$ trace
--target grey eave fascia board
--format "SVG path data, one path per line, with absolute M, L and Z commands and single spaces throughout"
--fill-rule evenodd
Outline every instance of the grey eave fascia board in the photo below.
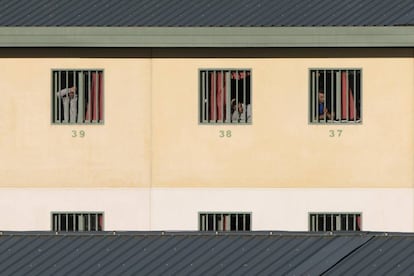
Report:
M 400 26 L 386 27 L 381 27 L 0 27 L 0 47 L 414 47 L 414 26 Z

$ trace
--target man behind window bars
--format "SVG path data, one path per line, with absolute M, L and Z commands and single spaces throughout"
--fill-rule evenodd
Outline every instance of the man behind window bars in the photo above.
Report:
M 318 94 L 318 109 L 319 119 L 321 120 L 325 120 L 325 118 L 331 120 L 332 120 L 334 116 L 334 112 L 331 113 L 329 109 L 325 106 L 325 95 L 323 90 L 320 90 Z M 328 103 L 327 106 L 329 106 Z
M 76 92 L 76 88 L 77 87 L 73 86 L 72 87 L 63 89 L 57 92 L 56 95 L 60 98 L 62 99 L 64 115 L 64 122 L 76 123 L 77 109 L 77 102 L 78 98 Z

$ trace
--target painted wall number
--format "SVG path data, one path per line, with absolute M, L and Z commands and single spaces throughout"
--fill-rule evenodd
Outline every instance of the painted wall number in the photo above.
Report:
M 84 130 L 76 131 L 78 130 L 72 130 L 72 138 L 78 138 L 76 137 L 84 138 L 86 133 L 85 132 Z
M 227 137 L 225 138 L 229 138 L 233 135 L 232 134 L 231 130 L 220 130 L 219 133 L 219 137 L 222 138 Z
M 342 131 L 342 129 L 339 129 L 335 130 L 329 130 L 329 137 L 341 137 Z

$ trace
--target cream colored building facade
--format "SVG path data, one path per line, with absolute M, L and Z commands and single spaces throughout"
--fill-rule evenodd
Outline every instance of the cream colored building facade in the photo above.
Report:
M 251 212 L 252 230 L 285 230 L 308 231 L 309 212 L 361 213 L 363 231 L 414 231 L 414 48 L 401 48 L 309 48 L 223 49 L 150 49 L 97 49 L 98 57 L 90 50 L 68 53 L 63 48 L 50 53 L 41 49 L 28 49 L 24 56 L 19 56 L 21 52 L 7 49 L 0 56 L 0 90 L 2 97 L 0 104 L 0 164 L 0 230 L 51 230 L 51 212 L 99 211 L 104 213 L 104 230 L 198 230 L 198 212 Z M 359 68 L 362 73 L 362 122 L 358 124 L 309 124 L 309 73 L 312 68 Z M 251 72 L 252 123 L 243 125 L 225 124 L 199 124 L 199 71 L 204 68 L 219 69 L 248 68 Z M 104 122 L 100 124 L 52 124 L 51 119 L 51 70 L 86 70 L 100 68 L 104 75 Z M 221 131 L 231 134 L 222 138 Z

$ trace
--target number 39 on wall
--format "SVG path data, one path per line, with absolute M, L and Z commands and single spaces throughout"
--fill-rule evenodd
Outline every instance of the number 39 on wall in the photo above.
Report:
M 84 130 L 76 131 L 78 130 L 72 130 L 72 138 L 84 138 L 86 134 Z

